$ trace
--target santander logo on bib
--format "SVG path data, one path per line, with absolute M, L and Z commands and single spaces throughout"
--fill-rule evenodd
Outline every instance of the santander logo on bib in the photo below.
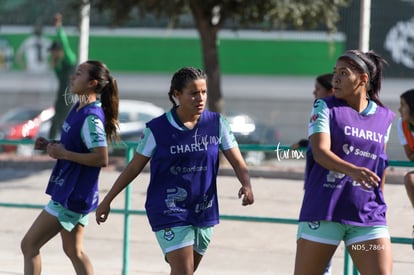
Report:
M 342 148 L 345 154 L 346 153 L 348 155 L 355 150 L 354 149 L 354 148 L 351 144 L 351 146 L 348 144 L 343 144 Z
M 362 157 L 367 158 L 373 159 L 373 160 L 377 159 L 377 155 L 375 153 L 367 152 L 369 151 L 364 151 L 351 145 L 347 144 L 343 144 L 342 148 L 344 153 L 348 155 L 351 155 L 349 154 L 353 153 L 353 155 Z

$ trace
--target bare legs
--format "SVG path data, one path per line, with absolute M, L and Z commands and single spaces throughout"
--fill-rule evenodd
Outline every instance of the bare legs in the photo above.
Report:
M 348 246 L 348 250 L 351 256 L 354 263 L 362 275 L 391 275 L 392 271 L 393 259 L 391 244 L 390 240 L 386 238 L 381 238 L 358 243 L 358 245 Z
M 297 242 L 297 246 L 295 264 L 295 275 L 319 275 L 323 274 L 336 249 L 336 246 L 332 245 L 323 244 L 310 241 L 303 239 L 299 239 Z
M 392 275 L 392 253 L 390 240 L 386 238 L 380 238 L 359 243 L 353 246 L 352 245 L 347 248 L 353 260 L 361 275 Z M 328 263 L 336 250 L 336 246 L 318 243 L 302 239 L 297 240 L 297 246 L 294 275 L 318 275 L 323 274 Z
M 23 254 L 24 258 L 24 275 L 37 275 L 41 274 L 41 263 L 40 248 L 61 231 L 62 229 L 56 218 L 43 210 L 36 219 L 26 234 L 21 242 L 21 250 Z
M 170 275 L 189 275 L 194 274 L 203 256 L 199 254 L 193 250 L 193 246 L 189 246 L 167 253 L 167 260 L 170 265 L 171 271 Z
M 24 258 L 24 275 L 41 275 L 41 261 L 40 250 L 42 246 L 59 233 L 61 233 L 62 243 L 64 252 L 70 259 L 73 264 L 77 275 L 89 275 L 93 274 L 92 264 L 83 250 L 83 236 L 84 228 L 79 224 L 70 232 L 63 230 L 57 219 L 53 216 L 43 210 L 36 219 L 24 237 L 21 242 L 21 248 Z
M 63 230 L 61 231 L 62 245 L 65 253 L 71 261 L 77 274 L 80 275 L 93 275 L 93 268 L 91 263 L 88 257 L 83 249 L 83 243 L 84 227 L 79 224 L 70 232 Z

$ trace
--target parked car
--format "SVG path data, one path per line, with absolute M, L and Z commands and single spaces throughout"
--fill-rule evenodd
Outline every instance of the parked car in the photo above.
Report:
M 19 107 L 9 111 L 0 117 L 0 139 L 10 139 L 14 140 L 27 139 L 33 140 L 39 136 L 48 137 L 52 118 L 55 114 L 53 106 L 44 109 L 35 107 Z M 120 99 L 119 104 L 119 134 L 121 141 L 132 141 L 136 142 L 144 131 L 146 122 L 164 113 L 164 109 L 152 103 L 144 101 Z M 33 145 L 5 145 L 0 147 L 0 151 L 12 152 L 16 152 L 20 154 L 28 155 L 33 153 Z M 116 152 L 125 150 L 118 148 L 110 152 Z
M 54 108 L 52 107 L 45 108 L 29 106 L 21 106 L 12 109 L 3 114 L 0 118 L 0 139 L 18 140 L 27 139 L 34 139 L 38 134 L 41 124 L 49 120 L 53 117 L 54 113 Z M 2 145 L 0 150 L 7 152 L 16 152 L 19 148 L 23 149 L 29 147 L 22 145 L 23 146 L 9 145 Z
M 226 116 L 226 118 L 230 126 L 232 131 L 236 138 L 239 144 L 246 144 L 269 145 L 276 145 L 280 140 L 280 135 L 279 130 L 269 125 L 262 123 L 258 123 L 253 120 L 249 115 L 242 113 L 238 114 L 233 114 Z M 275 156 L 274 152 L 252 151 L 243 152 L 242 153 L 248 163 L 258 164 L 263 160 L 271 158 Z
M 134 100 L 121 99 L 119 102 L 119 113 L 118 117 L 119 123 L 119 129 L 118 134 L 121 140 L 120 144 L 114 148 L 110 148 L 110 154 L 123 154 L 125 150 L 122 145 L 122 142 L 137 142 L 142 134 L 146 126 L 146 122 L 164 113 L 164 109 L 152 103 L 144 101 Z M 43 122 L 40 127 L 39 136 L 47 137 L 51 124 L 51 120 Z
M 163 108 L 149 102 L 136 100 L 126 100 L 124 99 L 119 101 L 119 134 L 121 141 L 127 142 L 129 141 L 133 142 L 137 142 L 139 138 L 143 132 L 146 126 L 145 124 L 152 119 L 163 114 L 165 111 Z
M 225 116 L 230 126 L 232 131 L 236 137 L 239 144 L 249 144 L 274 145 L 278 143 L 280 139 L 280 134 L 278 130 L 269 125 L 262 123 L 258 123 L 253 120 L 249 115 L 245 114 L 238 114 L 232 115 Z

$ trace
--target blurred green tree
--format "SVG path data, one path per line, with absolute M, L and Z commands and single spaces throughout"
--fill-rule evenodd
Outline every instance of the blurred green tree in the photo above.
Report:
M 196 28 L 200 36 L 204 68 L 208 78 L 209 97 L 208 106 L 211 111 L 223 112 L 223 101 L 221 87 L 220 66 L 217 43 L 218 33 L 226 24 L 241 27 L 255 26 L 267 30 L 290 28 L 305 30 L 313 29 L 318 27 L 330 32 L 336 32 L 336 24 L 339 19 L 339 9 L 348 5 L 350 0 L 122 0 L 118 1 L 108 0 L 90 0 L 91 6 L 103 13 L 109 13 L 114 25 L 120 25 L 136 17 L 143 17 L 149 14 L 153 14 L 159 18 L 169 18 L 171 27 L 177 25 L 182 16 L 191 14 Z M 78 0 L 72 0 L 73 8 L 79 8 L 82 2 Z

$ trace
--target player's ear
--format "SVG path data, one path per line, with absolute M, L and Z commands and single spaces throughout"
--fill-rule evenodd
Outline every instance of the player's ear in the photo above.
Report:
M 367 73 L 362 73 L 360 77 L 361 82 L 365 83 L 364 84 L 368 83 L 369 79 L 369 77 Z
M 89 85 L 93 88 L 94 88 L 98 85 L 98 81 L 94 79 L 95 80 L 90 80 Z

